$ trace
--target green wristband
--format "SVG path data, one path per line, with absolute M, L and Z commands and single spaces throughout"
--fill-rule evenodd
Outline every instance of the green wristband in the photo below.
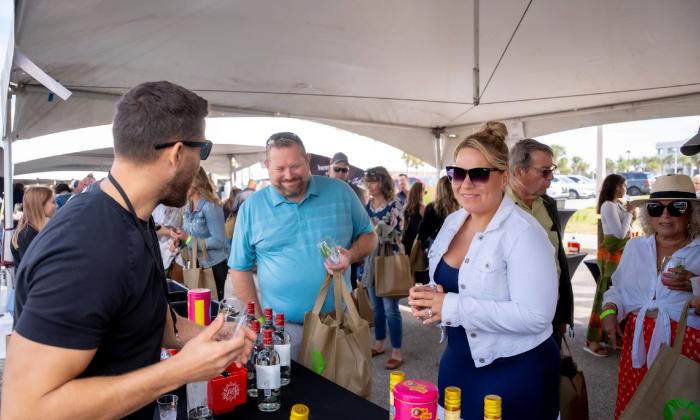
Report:
M 606 317 L 612 314 L 617 314 L 617 311 L 613 309 L 607 309 L 600 314 L 600 319 L 601 321 Z
M 189 246 L 191 242 L 192 238 L 191 234 L 190 237 L 189 235 L 185 242 L 186 245 Z

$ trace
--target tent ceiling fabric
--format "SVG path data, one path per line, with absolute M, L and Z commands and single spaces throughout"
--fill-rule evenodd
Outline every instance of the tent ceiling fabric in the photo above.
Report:
M 18 175 L 32 173 L 58 171 L 109 171 L 114 157 L 112 148 L 103 148 L 42 158 L 14 164 L 14 173 Z M 206 171 L 225 177 L 230 176 L 230 158 L 235 157 L 237 164 L 237 170 L 245 168 L 261 161 L 265 158 L 265 147 L 230 144 L 214 144 L 208 160 L 200 162 Z
M 491 81 L 485 86 L 529 3 L 524 0 L 481 1 L 480 34 L 481 104 L 473 108 L 472 75 L 473 58 L 472 1 L 372 0 L 340 1 L 300 0 L 296 2 L 187 0 L 109 1 L 75 0 L 68 2 L 18 0 L 16 46 L 50 75 L 75 93 L 66 103 L 56 98 L 49 102 L 46 90 L 26 88 L 18 99 L 18 138 L 26 138 L 64 130 L 109 123 L 117 96 L 142 81 L 169 80 L 194 90 L 209 100 L 215 115 L 278 116 L 305 118 L 357 132 L 398 147 L 433 163 L 434 159 L 433 127 L 445 127 L 461 136 L 483 121 L 495 119 L 521 123 L 521 135 L 534 136 L 581 126 L 643 118 L 700 114 L 700 2 L 693 0 L 594 0 L 583 2 L 548 0 L 533 1 Z M 11 80 L 21 83 L 35 83 L 16 68 Z

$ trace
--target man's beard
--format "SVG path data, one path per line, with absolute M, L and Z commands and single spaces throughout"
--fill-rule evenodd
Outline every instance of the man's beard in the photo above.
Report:
M 298 186 L 292 189 L 285 187 L 285 183 L 281 182 L 273 185 L 281 195 L 286 198 L 296 198 L 300 196 L 305 193 L 308 183 L 308 179 L 304 179 L 303 177 L 295 177 L 286 181 L 299 181 Z
M 194 174 L 188 177 L 184 171 L 175 176 L 172 180 L 168 181 L 164 189 L 164 194 L 160 201 L 162 205 L 179 208 L 184 206 L 187 202 L 187 196 L 189 188 L 194 178 Z

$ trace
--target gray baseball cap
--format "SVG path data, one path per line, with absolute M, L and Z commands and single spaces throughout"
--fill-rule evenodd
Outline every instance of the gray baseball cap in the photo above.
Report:
M 694 155 L 700 152 L 700 128 L 697 134 L 688 140 L 681 148 L 681 153 L 685 155 L 690 156 Z
M 331 165 L 332 165 L 339 162 L 345 162 L 349 164 L 349 162 L 348 158 L 344 153 L 340 152 L 334 154 L 331 160 Z

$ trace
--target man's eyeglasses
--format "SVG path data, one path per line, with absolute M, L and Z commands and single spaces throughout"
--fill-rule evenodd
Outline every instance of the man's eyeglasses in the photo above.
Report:
M 349 168 L 339 167 L 333 167 L 333 171 L 337 173 L 347 173 L 349 170 Z
M 206 160 L 210 154 L 213 144 L 210 140 L 197 141 L 193 141 L 183 140 L 181 141 L 177 141 L 171 142 L 161 143 L 154 145 L 155 150 L 159 150 L 175 146 L 176 144 L 181 143 L 185 146 L 193 148 L 197 147 L 200 148 L 200 160 Z
M 651 201 L 646 204 L 646 208 L 648 213 L 650 217 L 661 217 L 664 211 L 664 209 L 668 209 L 668 214 L 673 217 L 680 217 L 686 214 L 689 208 L 689 203 L 686 201 L 673 201 L 665 205 L 659 202 L 655 201 Z
M 541 173 L 541 174 L 543 178 L 547 178 L 549 177 L 557 170 L 558 166 L 556 165 L 552 165 L 551 167 L 547 168 L 534 168 L 537 172 Z
M 473 184 L 484 184 L 488 182 L 491 172 L 503 172 L 503 170 L 492 168 L 476 168 L 466 169 L 455 166 L 448 166 L 446 169 L 447 175 L 452 183 L 463 183 L 467 176 Z

